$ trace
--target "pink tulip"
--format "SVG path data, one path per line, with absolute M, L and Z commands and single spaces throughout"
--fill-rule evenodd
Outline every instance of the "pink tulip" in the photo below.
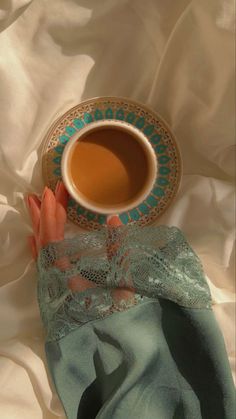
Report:
M 36 260 L 40 249 L 50 243 L 61 241 L 64 239 L 64 231 L 67 218 L 67 210 L 68 194 L 63 183 L 58 181 L 55 191 L 55 195 L 49 187 L 45 187 L 41 201 L 35 194 L 30 194 L 26 199 L 27 205 L 30 213 L 32 224 L 34 234 L 28 237 L 28 241 L 30 246 L 33 258 Z M 69 279 L 68 285 L 72 292 L 80 292 L 90 288 L 94 288 L 98 286 L 94 283 L 78 275 Z M 125 299 L 133 297 L 135 291 L 125 288 L 112 290 L 113 297 L 116 302 Z M 110 259 L 116 255 L 120 245 L 118 237 L 113 245 L 109 245 L 107 248 L 108 258 Z M 107 222 L 108 227 L 113 229 L 123 225 L 117 215 L 108 217 Z M 55 262 L 55 265 L 62 270 L 70 269 L 70 262 L 67 257 L 63 257 Z

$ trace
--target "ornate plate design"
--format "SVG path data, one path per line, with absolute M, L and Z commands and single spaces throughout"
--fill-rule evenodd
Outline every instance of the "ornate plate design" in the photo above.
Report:
M 126 122 L 133 125 L 144 133 L 155 150 L 158 166 L 158 172 L 155 185 L 151 193 L 144 202 L 137 207 L 125 213 L 120 214 L 121 221 L 125 224 L 132 223 L 136 223 L 140 225 L 146 225 L 155 221 L 167 208 L 177 194 L 181 178 L 181 174 L 182 170 L 180 154 L 174 137 L 170 130 L 162 118 L 153 111 L 142 104 L 126 98 L 114 97 L 101 97 L 87 100 L 77 105 L 69 110 L 56 121 L 49 130 L 44 140 L 44 145 L 42 155 L 42 161 L 44 181 L 47 186 L 54 190 L 57 182 L 61 177 L 61 159 L 64 148 L 67 143 L 74 134 L 86 125 L 94 121 L 102 120 L 118 120 Z M 68 218 L 82 228 L 93 230 L 101 228 L 105 224 L 106 220 L 105 215 L 97 214 L 84 208 L 79 205 L 71 198 L 68 204 Z

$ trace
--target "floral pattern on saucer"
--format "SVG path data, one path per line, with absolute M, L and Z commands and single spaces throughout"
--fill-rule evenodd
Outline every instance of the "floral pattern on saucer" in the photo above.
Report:
M 133 223 L 137 223 L 140 225 L 145 225 L 155 221 L 167 208 L 175 197 L 179 187 L 181 176 L 181 160 L 179 151 L 173 135 L 162 118 L 146 106 L 128 99 L 116 97 L 102 97 L 100 98 L 91 99 L 81 103 L 68 111 L 53 124 L 46 136 L 42 155 L 43 175 L 46 184 L 54 190 L 57 182 L 61 177 L 61 160 L 63 152 L 65 146 L 73 135 L 82 128 L 92 122 L 102 120 L 120 120 L 133 125 L 143 132 L 150 142 L 153 147 L 156 154 L 158 168 L 158 172 L 155 184 L 152 191 L 145 201 L 135 208 L 125 213 L 120 214 L 120 219 L 124 224 Z M 101 228 L 106 223 L 106 216 L 89 211 L 79 205 L 70 197 L 68 205 L 68 217 L 74 222 L 83 228 L 92 230 Z

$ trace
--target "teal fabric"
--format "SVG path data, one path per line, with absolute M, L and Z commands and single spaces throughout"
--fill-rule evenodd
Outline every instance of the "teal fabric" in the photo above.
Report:
M 195 309 L 184 308 L 173 302 L 162 299 L 157 299 L 140 304 L 120 313 L 114 313 L 106 318 L 91 321 L 72 331 L 59 340 L 46 343 L 46 352 L 49 366 L 57 391 L 65 409 L 68 419 L 219 419 L 235 419 L 235 398 L 234 387 L 223 340 L 211 309 Z
M 41 314 L 46 330 L 46 352 L 50 371 L 68 419 L 235 419 L 235 392 L 223 339 L 217 325 L 211 307 L 211 295 L 200 260 L 188 243 L 179 228 L 166 226 L 138 228 L 134 226 L 125 226 L 113 229 L 104 229 L 94 232 L 81 234 L 73 238 L 50 244 L 41 251 L 38 260 L 39 283 L 38 288 L 38 297 Z M 81 288 L 74 290 L 69 286 L 71 279 L 77 280 Z M 129 290 L 129 294 L 119 294 L 119 288 Z
M 72 238 L 55 243 L 51 243 L 41 251 L 38 260 L 39 281 L 38 286 L 38 299 L 43 322 L 47 331 L 47 340 L 58 340 L 74 329 L 89 321 L 109 315 L 113 312 L 127 309 L 131 306 L 141 303 L 150 298 L 165 298 L 187 308 L 211 308 L 211 295 L 200 260 L 188 243 L 180 230 L 175 227 L 162 226 L 142 228 L 128 225 L 117 228 L 103 229 L 99 231 L 80 234 Z M 89 286 L 78 292 L 73 292 L 68 286 L 69 279 L 81 277 L 89 281 Z M 123 286 L 133 291 L 131 298 L 115 298 L 115 291 Z

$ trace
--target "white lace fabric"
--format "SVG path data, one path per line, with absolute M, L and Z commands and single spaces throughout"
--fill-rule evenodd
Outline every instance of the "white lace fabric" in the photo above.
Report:
M 187 308 L 211 308 L 211 296 L 199 258 L 190 247 L 180 230 L 175 227 L 149 227 L 123 226 L 118 228 L 104 228 L 100 231 L 79 234 L 71 239 L 66 239 L 60 242 L 50 244 L 41 250 L 37 262 L 39 275 L 38 288 L 38 300 L 43 321 L 47 331 L 47 340 L 58 340 L 74 329 L 90 321 L 105 317 L 115 312 L 126 310 L 133 306 L 144 302 L 150 299 L 162 298 L 167 299 Z

